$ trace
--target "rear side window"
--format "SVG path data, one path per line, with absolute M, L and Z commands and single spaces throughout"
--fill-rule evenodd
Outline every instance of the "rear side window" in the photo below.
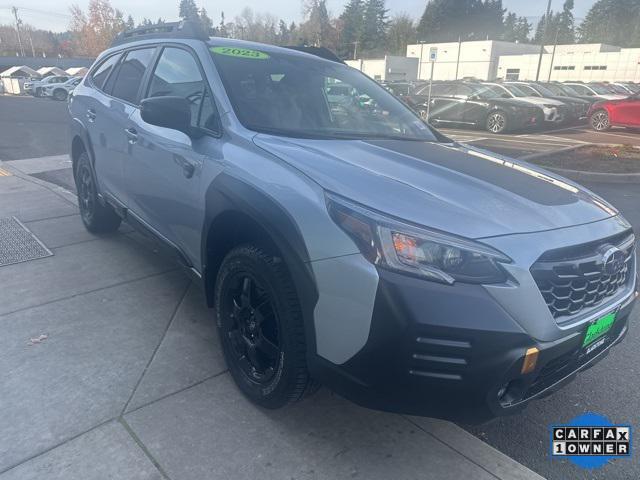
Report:
M 168 96 L 179 96 L 187 99 L 191 106 L 191 118 L 192 126 L 206 129 L 217 133 L 219 131 L 218 116 L 214 101 L 209 92 L 198 65 L 194 57 L 187 50 L 171 47 L 164 48 L 151 77 L 148 93 L 147 97 Z
M 116 74 L 118 76 L 110 89 L 111 95 L 130 103 L 135 103 L 137 99 L 137 95 L 146 69 L 150 63 L 156 47 L 150 48 L 132 50 L 125 54 L 125 58 L 121 63 Z
M 110 57 L 105 60 L 95 69 L 91 75 L 91 80 L 95 87 L 102 89 L 105 82 L 111 72 L 116 64 L 120 56 L 119 54 Z

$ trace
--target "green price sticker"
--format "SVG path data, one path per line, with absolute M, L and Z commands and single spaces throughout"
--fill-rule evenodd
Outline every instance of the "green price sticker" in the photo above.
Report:
M 232 47 L 211 47 L 210 51 L 217 54 L 248 59 L 262 60 L 270 58 L 268 54 L 255 50 Z

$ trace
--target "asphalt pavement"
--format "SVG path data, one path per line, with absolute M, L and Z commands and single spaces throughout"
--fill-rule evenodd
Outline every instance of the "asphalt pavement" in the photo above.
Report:
M 638 426 L 640 372 L 638 350 L 640 331 L 633 326 L 640 320 L 640 309 L 636 309 L 630 320 L 632 326 L 626 340 L 614 349 L 609 356 L 591 369 L 583 373 L 572 383 L 550 397 L 534 402 L 520 415 L 496 420 L 489 424 L 478 427 L 464 426 L 467 430 L 507 455 L 538 473 L 552 480 L 581 479 L 605 479 L 610 480 L 640 478 L 640 464 L 636 453 L 631 460 L 619 460 L 599 470 L 583 470 L 565 461 L 551 461 L 548 455 L 549 425 L 567 422 L 577 415 L 590 411 L 606 415 L 615 423 L 627 423 Z M 64 103 L 40 99 L 0 97 L 0 159 L 8 160 L 7 164 L 32 177 L 54 183 L 67 189 L 73 188 L 70 169 L 63 155 L 67 152 L 66 107 Z M 455 129 L 442 129 L 443 133 L 457 140 L 500 153 L 518 157 L 542 151 L 550 151 L 583 143 L 620 143 L 640 145 L 640 134 L 619 128 L 603 134 L 591 131 L 585 125 L 541 132 L 510 135 L 490 135 L 483 131 Z M 589 184 L 585 186 L 612 202 L 634 226 L 636 231 L 640 231 L 640 184 Z

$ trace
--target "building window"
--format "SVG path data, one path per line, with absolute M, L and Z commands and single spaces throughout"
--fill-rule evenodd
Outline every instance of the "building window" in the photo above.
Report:
M 575 70 L 575 66 L 554 66 L 553 70 Z
M 607 70 L 607 66 L 605 65 L 596 66 L 592 66 L 586 65 L 588 66 L 584 66 L 584 70 Z
M 506 69 L 506 74 L 505 79 L 508 81 L 515 81 L 519 80 L 519 76 L 520 70 L 519 68 L 510 68 Z

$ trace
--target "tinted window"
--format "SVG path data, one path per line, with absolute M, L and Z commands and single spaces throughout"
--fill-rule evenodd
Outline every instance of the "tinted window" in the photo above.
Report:
M 94 85 L 98 88 L 102 88 L 105 81 L 108 77 L 116 63 L 120 55 L 113 55 L 101 63 L 94 71 L 91 76 L 92 81 Z
M 216 132 L 218 131 L 218 117 L 214 102 L 207 88 L 197 63 L 193 56 L 186 50 L 168 47 L 164 49 L 152 75 L 147 97 L 168 96 L 177 96 L 185 98 L 190 102 L 192 126 L 204 128 Z
M 449 97 L 455 95 L 455 85 L 439 84 L 433 84 L 431 90 L 431 96 L 442 96 Z M 421 90 L 421 95 L 428 95 L 429 87 L 427 86 Z
M 138 92 L 144 73 L 150 62 L 156 48 L 147 48 L 135 50 L 128 52 L 118 68 L 117 74 L 117 78 L 111 90 L 111 95 L 131 103 L 136 101 Z
M 278 135 L 325 139 L 350 138 L 406 138 L 432 141 L 436 140 L 427 125 L 423 122 L 399 100 L 378 84 L 356 70 L 341 64 L 291 52 L 265 52 L 240 48 L 218 46 L 210 48 L 212 56 L 221 75 L 225 89 L 237 116 L 244 126 L 252 130 Z M 333 94 L 336 85 L 343 94 Z

